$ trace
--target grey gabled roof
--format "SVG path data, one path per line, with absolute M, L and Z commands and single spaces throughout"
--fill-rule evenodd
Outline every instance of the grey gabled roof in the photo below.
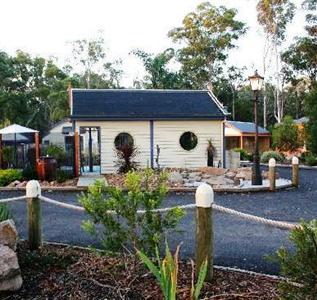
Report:
M 224 119 L 227 113 L 223 107 L 212 93 L 208 91 L 170 90 L 130 90 L 126 89 L 110 90 L 101 90 L 95 89 L 91 90 L 79 89 L 72 89 L 72 106 L 71 119 L 76 120 L 151 120 L 208 119 L 215 119 L 220 120 Z
M 255 133 L 255 125 L 253 122 L 249 122 L 231 121 L 227 121 L 226 123 L 230 126 L 235 128 L 239 130 L 242 133 Z M 258 130 L 259 134 L 270 134 L 269 131 L 262 127 L 258 126 Z

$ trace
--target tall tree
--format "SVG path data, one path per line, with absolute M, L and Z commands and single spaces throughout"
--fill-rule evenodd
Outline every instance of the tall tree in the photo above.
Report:
M 204 2 L 197 6 L 196 11 L 190 13 L 183 18 L 182 26 L 171 30 L 168 35 L 174 42 L 178 42 L 182 45 L 177 54 L 177 59 L 181 65 L 181 71 L 182 75 L 185 80 L 185 86 L 196 89 L 203 88 L 208 82 L 212 82 L 218 74 L 219 63 L 223 63 L 228 58 L 228 50 L 234 48 L 236 40 L 247 31 L 244 23 L 236 19 L 237 10 L 233 9 L 229 9 L 223 6 L 217 7 L 208 2 Z
M 16 55 L 12 57 L 0 52 L 0 101 L 1 105 L 0 110 L 0 123 L 5 124 L 16 123 L 35 128 L 42 131 L 46 131 L 54 121 L 57 121 L 68 115 L 68 105 L 66 89 L 69 78 L 64 72 L 57 67 L 53 61 L 38 57 L 33 58 L 28 54 L 21 51 L 17 51 Z
M 295 5 L 289 0 L 260 0 L 257 5 L 258 19 L 259 24 L 262 26 L 266 35 L 266 43 L 265 43 L 263 68 L 265 73 L 270 66 L 272 54 L 274 58 L 275 70 L 274 78 L 275 80 L 275 118 L 279 124 L 282 120 L 283 116 L 284 102 L 281 92 L 283 88 L 283 80 L 281 77 L 281 54 L 280 47 L 285 38 L 287 26 L 293 19 L 295 10 Z M 267 120 L 267 98 L 265 93 L 263 104 L 264 108 L 264 125 L 266 128 Z
M 179 73 L 171 70 L 169 67 L 169 65 L 175 57 L 175 53 L 174 49 L 169 48 L 162 52 L 155 55 L 151 54 L 139 49 L 132 51 L 132 53 L 142 61 L 144 67 L 147 74 L 144 77 L 141 81 L 135 83 L 140 87 L 156 89 L 177 89 L 182 87 L 182 82 L 181 77 Z
M 291 45 L 282 55 L 284 62 L 288 64 L 289 78 L 295 80 L 300 74 L 300 77 L 308 77 L 311 82 L 310 86 L 312 86 L 317 79 L 317 4 L 316 0 L 307 0 L 303 2 L 303 7 L 307 10 L 306 19 L 307 24 L 305 28 L 308 36 L 301 37 L 297 37 L 296 42 Z
M 82 39 L 73 41 L 72 44 L 73 49 L 72 50 L 73 55 L 74 63 L 80 65 L 82 69 L 80 75 L 82 78 L 83 83 L 86 88 L 119 88 L 120 84 L 119 82 L 122 72 L 119 68 L 121 61 L 117 60 L 113 62 L 106 61 L 106 53 L 104 39 L 100 36 L 94 39 Z

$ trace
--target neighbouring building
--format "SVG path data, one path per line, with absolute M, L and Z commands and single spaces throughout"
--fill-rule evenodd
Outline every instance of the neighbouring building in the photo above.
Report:
M 255 124 L 251 122 L 227 121 L 225 127 L 226 149 L 229 150 L 236 148 L 240 148 L 245 149 L 248 153 L 253 153 L 254 147 L 255 128 Z M 271 139 L 271 135 L 269 131 L 260 126 L 258 127 L 259 145 L 259 151 L 262 152 L 270 150 Z
M 207 166 L 209 161 L 207 151 L 208 143 L 210 139 L 214 149 L 213 165 L 225 166 L 224 124 L 227 112 L 210 90 L 191 91 L 187 90 L 131 90 L 127 89 L 109 90 L 69 89 L 71 114 L 70 118 L 73 123 L 73 129 L 81 135 L 85 132 L 96 132 L 99 137 L 99 145 L 100 157 L 98 165 L 90 160 L 95 165 L 89 165 L 88 172 L 112 173 L 117 171 L 116 163 L 117 159 L 116 150 L 123 145 L 127 144 L 136 146 L 139 154 L 136 159 L 141 167 L 157 167 L 157 159 L 161 168 L 193 168 Z M 93 155 L 89 149 L 89 157 Z

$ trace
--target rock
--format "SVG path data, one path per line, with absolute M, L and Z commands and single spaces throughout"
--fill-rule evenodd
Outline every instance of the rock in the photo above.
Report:
M 240 184 L 240 179 L 239 179 L 235 177 L 233 180 L 234 182 L 234 186 L 239 186 Z
M 15 291 L 21 288 L 22 284 L 22 279 L 17 257 L 16 253 L 13 250 L 6 246 L 0 245 L 0 292 L 3 291 Z
M 11 218 L 10 220 L 7 220 L 0 222 L 0 245 L 4 245 L 9 247 L 10 248 L 15 251 L 18 240 L 18 233 L 14 222 Z
M 203 174 L 202 177 L 203 179 L 207 179 L 211 177 L 211 175 L 209 174 Z
M 197 177 L 201 177 L 202 173 L 201 175 L 201 172 L 192 172 L 190 173 L 189 174 L 189 178 L 192 179 Z
M 225 177 L 233 180 L 235 178 L 236 174 L 236 172 L 230 171 L 226 173 L 225 176 Z
M 245 180 L 247 178 L 247 174 L 243 172 L 238 172 L 240 173 L 237 173 L 235 177 L 236 179 L 240 179 Z
M 217 176 L 221 176 L 225 174 L 228 170 L 226 169 L 221 168 L 207 167 L 201 167 L 203 168 L 199 168 L 199 171 L 206 174 Z
M 22 181 L 24 182 L 20 182 L 19 185 L 18 183 L 16 187 L 21 188 L 26 186 L 27 185 L 27 181 Z
M 19 182 L 21 181 L 16 180 L 7 185 L 9 187 L 15 187 L 22 182 Z
M 178 172 L 175 171 L 169 174 L 169 181 L 172 183 L 182 183 L 183 181 L 183 176 Z
M 223 176 L 210 176 L 212 177 L 203 180 L 203 182 L 204 182 L 213 186 L 216 185 L 221 185 L 225 184 L 225 177 Z
M 234 184 L 234 180 L 228 178 L 224 178 L 224 183 L 222 184 L 229 186 L 233 186 Z

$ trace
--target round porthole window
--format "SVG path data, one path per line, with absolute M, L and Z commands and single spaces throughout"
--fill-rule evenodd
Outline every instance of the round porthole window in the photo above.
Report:
M 131 135 L 127 133 L 123 132 L 117 135 L 114 142 L 115 146 L 115 148 L 119 150 L 123 148 L 121 147 L 128 146 L 132 147 L 134 145 L 134 141 Z
M 183 149 L 189 151 L 193 149 L 197 146 L 198 140 L 197 136 L 192 132 L 188 132 L 190 131 L 183 133 L 180 138 L 180 144 Z

